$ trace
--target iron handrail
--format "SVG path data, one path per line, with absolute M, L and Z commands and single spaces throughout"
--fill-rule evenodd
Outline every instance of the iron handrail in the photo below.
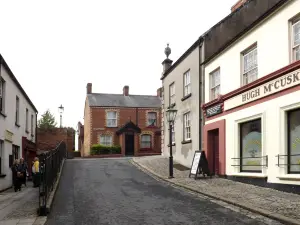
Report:
M 300 154 L 288 154 L 282 155 L 278 154 L 274 157 L 277 157 L 277 161 L 278 159 L 276 166 L 297 166 L 295 165 L 300 166 L 300 164 L 284 163 L 280 163 L 280 157 L 287 157 L 300 156 Z
M 245 165 L 240 163 L 236 165 L 230 165 L 233 166 L 255 166 L 264 167 L 268 167 L 268 155 L 264 156 L 256 157 L 242 157 L 230 158 L 233 160 L 238 160 L 242 161 L 244 159 L 264 159 L 265 157 L 266 161 L 265 164 L 253 165 Z

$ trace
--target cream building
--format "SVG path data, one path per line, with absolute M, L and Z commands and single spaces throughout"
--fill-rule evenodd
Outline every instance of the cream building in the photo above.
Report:
M 12 186 L 12 176 L 11 167 L 13 160 L 21 157 L 25 158 L 30 157 L 31 153 L 34 149 L 29 148 L 36 143 L 36 128 L 37 110 L 11 71 L 1 55 L 0 56 L 0 190 L 8 188 Z M 24 152 L 28 152 L 27 156 Z
M 268 16 L 258 21 L 248 32 L 245 33 L 205 62 L 205 104 L 203 108 L 206 114 L 206 119 L 204 129 L 204 146 L 213 172 L 236 179 L 253 178 L 258 178 L 267 185 L 285 184 L 300 185 L 300 64 L 300 0 L 289 0 L 287 1 L 279 1 Z M 246 7 L 253 7 L 246 3 Z

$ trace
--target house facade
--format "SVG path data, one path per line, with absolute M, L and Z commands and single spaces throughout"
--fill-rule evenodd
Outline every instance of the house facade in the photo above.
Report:
M 212 172 L 219 175 L 224 175 L 233 179 L 259 182 L 264 185 L 271 186 L 300 185 L 300 179 L 300 60 L 300 1 L 294 0 L 272 0 L 268 1 L 251 0 L 243 2 L 239 9 L 214 27 L 206 34 L 209 39 L 206 43 L 208 48 L 204 65 L 205 83 L 205 104 L 201 106 L 205 114 L 205 124 L 203 134 L 204 146 Z M 235 29 L 231 29 L 228 34 L 223 33 L 224 39 L 219 41 L 211 37 L 220 35 L 218 39 L 222 39 L 222 30 L 235 23 Z M 247 22 L 242 24 L 243 20 L 248 14 Z
M 173 64 L 169 57 L 170 52 L 169 45 L 166 49 L 167 57 L 163 62 L 163 72 L 161 77 L 163 90 L 162 97 L 163 100 L 162 105 L 162 154 L 165 156 L 169 156 L 170 143 L 169 142 L 169 125 L 166 119 L 166 111 L 171 108 L 177 110 L 177 115 L 173 126 L 172 127 L 172 133 L 171 137 L 172 141 L 172 148 L 174 160 L 188 167 L 191 165 L 194 154 L 195 151 L 200 149 L 201 137 L 201 111 L 199 107 L 201 100 L 201 94 L 202 90 L 200 85 L 201 79 L 199 79 L 201 54 L 202 54 L 202 40 L 199 39 Z
M 109 146 L 121 146 L 121 153 L 123 156 L 128 155 L 132 155 L 137 156 L 146 155 L 161 154 L 161 132 L 160 128 L 161 118 L 161 87 L 157 91 L 157 95 L 150 96 L 146 95 L 129 95 L 129 86 L 124 86 L 122 94 L 112 94 L 92 93 L 92 83 L 87 83 L 87 95 L 85 104 L 84 119 L 84 139 L 83 147 L 81 151 L 81 156 L 85 157 L 90 155 L 90 152 L 92 145 L 97 144 Z
M 12 176 L 11 167 L 14 159 L 17 159 L 23 157 L 31 168 L 31 163 L 36 154 L 36 140 L 37 110 L 14 75 L 1 55 L 0 56 L 0 190 L 6 189 L 12 186 Z

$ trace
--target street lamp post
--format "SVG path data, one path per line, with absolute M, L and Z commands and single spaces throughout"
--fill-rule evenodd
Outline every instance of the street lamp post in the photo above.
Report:
M 176 118 L 177 110 L 175 109 L 168 109 L 166 112 L 167 122 L 168 120 L 169 126 L 169 144 L 170 148 L 169 165 L 169 177 L 170 179 L 174 177 L 173 174 L 173 161 L 172 144 L 172 126 L 174 126 L 175 118 Z
M 60 128 L 62 128 L 62 115 L 64 111 L 64 106 L 63 108 L 62 104 L 57 108 L 59 109 L 60 117 Z

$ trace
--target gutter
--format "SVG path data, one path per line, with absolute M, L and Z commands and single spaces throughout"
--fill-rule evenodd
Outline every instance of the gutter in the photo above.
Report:
M 202 105 L 204 102 L 204 90 L 205 90 L 204 86 L 205 82 L 204 74 L 202 70 L 202 58 L 205 58 L 203 57 L 202 56 L 202 48 L 204 48 L 204 35 L 201 35 L 199 39 L 199 97 L 198 95 L 199 99 L 199 150 L 203 151 L 202 147 L 202 143 L 203 141 L 202 136 L 204 124 L 203 115 Z

